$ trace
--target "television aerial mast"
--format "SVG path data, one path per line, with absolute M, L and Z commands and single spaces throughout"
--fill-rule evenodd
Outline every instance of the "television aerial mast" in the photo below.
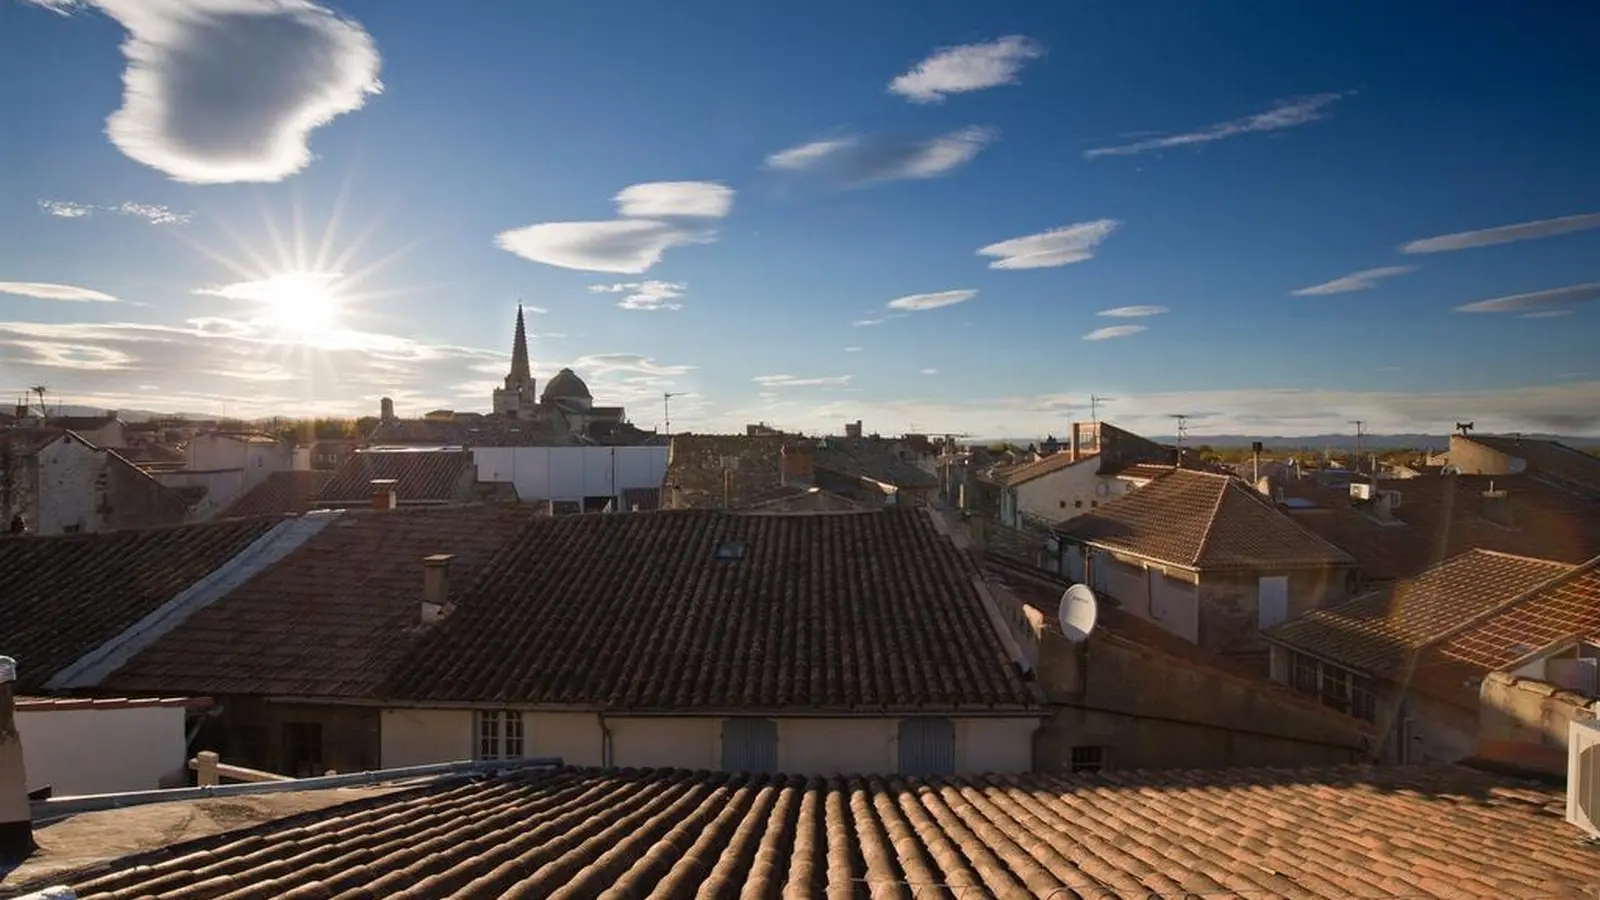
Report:
M 1185 441 L 1188 435 L 1187 428 L 1187 419 L 1192 418 L 1192 414 L 1170 414 L 1169 417 L 1176 420 L 1176 440 L 1177 464 L 1181 468 Z
M 1098 420 L 1097 416 L 1098 406 L 1105 403 L 1113 402 L 1117 398 L 1090 394 L 1091 418 L 1091 422 L 1097 424 Z
M 670 404 L 670 400 L 674 397 L 684 396 L 685 392 L 664 392 L 663 396 L 664 408 L 664 421 L 663 430 L 667 435 L 671 436 Z

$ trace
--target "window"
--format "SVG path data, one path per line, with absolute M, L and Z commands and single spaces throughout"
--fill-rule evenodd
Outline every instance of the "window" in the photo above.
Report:
M 1066 501 L 1062 499 L 1059 503 L 1059 508 L 1066 509 Z
M 716 550 L 716 559 L 720 561 L 730 561 L 742 559 L 745 553 L 745 543 L 737 541 L 727 541 L 719 544 Z
M 319 776 L 324 774 L 322 728 L 321 723 L 285 722 L 282 727 L 284 768 L 286 773 L 298 778 Z
M 1106 748 L 1099 746 L 1075 746 L 1070 749 L 1069 769 L 1072 773 L 1091 773 L 1103 771 L 1106 767 Z
M 768 773 L 776 771 L 778 766 L 777 755 L 778 737 L 776 723 L 770 719 L 750 718 L 730 718 L 723 721 L 721 740 L 721 760 L 723 770 L 733 772 Z
M 899 774 L 925 776 L 954 773 L 956 766 L 955 754 L 956 743 L 954 723 L 948 718 L 919 717 L 904 719 L 900 722 L 898 738 Z
M 1317 660 L 1304 654 L 1294 653 L 1292 657 L 1292 688 L 1298 692 L 1315 697 L 1319 691 L 1319 664 Z
M 522 715 L 519 711 L 505 710 L 501 711 L 482 711 L 477 714 L 477 759 L 484 760 L 517 759 L 524 755 L 524 739 Z
M 1299 693 L 1318 698 L 1324 705 L 1370 722 L 1377 720 L 1377 688 L 1372 680 L 1325 663 L 1304 654 L 1292 653 L 1290 667 L 1291 687 Z

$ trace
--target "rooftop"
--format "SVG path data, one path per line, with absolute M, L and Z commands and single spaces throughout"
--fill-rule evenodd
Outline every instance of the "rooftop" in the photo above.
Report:
M 1600 493 L 1600 458 L 1573 447 L 1553 440 L 1526 438 L 1514 435 L 1469 435 L 1464 439 L 1507 455 L 1525 460 L 1530 470 L 1588 492 Z
M 984 606 L 977 566 L 929 514 L 915 510 L 780 515 L 699 510 L 664 511 L 531 519 L 488 565 L 484 576 L 398 673 L 386 694 L 416 700 L 579 704 L 612 709 L 833 710 L 1033 708 L 1033 695 L 1011 662 Z
M 334 473 L 315 470 L 296 470 L 270 473 L 264 481 L 242 495 L 216 515 L 218 519 L 264 515 L 278 515 L 302 513 L 314 507 L 316 498 L 333 477 Z
M 436 898 L 779 895 L 799 897 L 914 896 L 935 885 L 956 896 L 1141 898 L 1164 896 L 1339 898 L 1362 897 L 1591 897 L 1600 876 L 1600 851 L 1579 845 L 1577 831 L 1563 821 L 1560 792 L 1460 766 L 947 777 L 924 780 L 891 776 L 803 778 L 676 771 L 534 770 L 398 793 L 149 852 L 41 883 L 69 884 L 81 900 L 157 897 Z M 154 817 L 160 807 L 120 811 Z M 236 814 L 211 801 L 211 816 Z
M 1352 565 L 1351 556 L 1310 532 L 1230 476 L 1174 469 L 1086 514 L 1065 521 L 1055 528 L 1062 537 L 1169 564 L 1197 570 L 1275 566 Z
M 91 534 L 0 537 L 0 583 L 3 587 L 7 620 L 4 652 L 19 662 L 19 689 L 26 691 L 43 685 L 53 674 L 113 638 L 250 545 L 272 527 L 276 520 L 259 518 Z
M 458 499 L 462 482 L 473 464 L 470 450 L 435 450 L 358 451 L 328 481 L 318 496 L 318 502 L 326 504 L 344 504 L 371 501 L 372 481 L 382 479 L 396 480 L 395 491 L 400 502 L 445 502 Z
M 1568 564 L 1477 549 L 1450 559 L 1418 576 L 1333 607 L 1315 610 L 1268 630 L 1269 639 L 1348 668 L 1397 680 L 1412 678 L 1420 651 L 1441 642 L 1529 591 L 1573 570 Z M 1501 628 L 1501 639 L 1480 638 L 1480 658 L 1487 658 L 1505 653 L 1515 635 Z

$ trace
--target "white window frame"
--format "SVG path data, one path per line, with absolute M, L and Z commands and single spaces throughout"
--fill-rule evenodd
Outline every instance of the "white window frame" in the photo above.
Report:
M 480 710 L 474 714 L 474 758 L 480 760 L 503 760 L 524 758 L 526 748 L 524 723 L 522 712 L 518 710 Z

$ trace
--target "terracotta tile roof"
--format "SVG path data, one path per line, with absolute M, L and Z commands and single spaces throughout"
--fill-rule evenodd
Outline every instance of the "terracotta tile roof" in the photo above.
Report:
M 20 712 L 58 712 L 161 707 L 166 708 L 208 708 L 214 705 L 213 698 L 204 697 L 87 698 L 57 697 L 37 697 L 21 696 L 15 698 L 15 709 Z
M 791 494 L 796 490 L 784 484 L 783 448 L 796 444 L 800 439 L 782 435 L 717 435 L 681 434 L 672 436 L 665 482 L 667 495 L 681 508 L 700 509 L 741 508 Z M 725 465 L 728 473 L 726 484 L 724 478 Z
M 7 622 L 0 652 L 18 659 L 20 688 L 25 691 L 44 684 L 53 674 L 114 637 L 231 558 L 277 523 L 272 519 L 247 519 L 222 522 L 87 534 L 0 538 L 0 587 Z
M 454 554 L 448 575 L 454 596 L 479 575 L 496 552 L 536 513 L 529 506 L 497 505 L 417 507 L 388 511 L 350 510 L 289 554 L 215 602 L 199 610 L 103 681 L 101 688 L 131 692 L 369 697 L 420 635 L 424 556 L 441 553 Z
M 1465 439 L 1509 456 L 1525 460 L 1530 471 L 1541 474 L 1588 492 L 1600 492 L 1600 458 L 1568 445 L 1552 440 L 1525 438 L 1507 435 L 1470 435 Z
M 1600 558 L 1597 558 L 1455 635 L 1438 646 L 1438 653 L 1485 671 L 1504 668 L 1534 651 L 1571 637 L 1594 639 L 1600 636 Z
M 372 495 L 371 482 L 376 479 L 395 479 L 399 502 L 444 502 L 466 499 L 462 489 L 472 467 L 472 454 L 465 450 L 400 450 L 396 451 L 359 451 L 337 471 L 318 496 L 319 503 L 355 503 L 369 501 Z
M 1400 681 L 1409 677 L 1408 669 L 1421 650 L 1448 637 L 1454 631 L 1532 589 L 1572 570 L 1568 564 L 1479 550 L 1455 557 L 1417 577 L 1330 608 L 1317 609 L 1266 631 L 1269 639 L 1348 668 Z
M 829 437 L 816 440 L 813 451 L 813 466 L 851 477 L 864 477 L 902 488 L 929 488 L 938 486 L 938 478 L 907 459 L 902 459 L 896 451 L 901 442 L 893 439 L 868 437 L 856 438 Z
M 1324 489 L 1308 478 L 1283 485 L 1286 495 L 1313 500 L 1318 508 L 1291 511 L 1292 518 L 1357 558 L 1364 578 L 1387 580 L 1414 576 L 1444 560 L 1477 548 L 1577 564 L 1600 554 L 1600 507 L 1525 475 L 1505 476 L 1459 475 L 1379 480 L 1376 488 L 1400 491 L 1403 503 L 1392 513 L 1393 524 L 1383 524 L 1352 506 L 1348 490 Z M 1507 493 L 1511 517 L 1508 525 L 1487 518 L 1483 493 L 1492 486 Z
M 654 510 L 661 507 L 661 489 L 657 488 L 624 488 L 621 493 L 622 497 L 622 511 L 631 511 L 636 510 L 643 511 Z
M 1023 484 L 1065 469 L 1074 464 L 1070 451 L 1062 450 L 1037 460 L 1015 467 L 996 472 L 1005 484 L 1013 486 Z M 1076 462 L 1098 461 L 1098 454 L 1080 455 Z
M 1288 566 L 1350 565 L 1350 556 L 1296 523 L 1234 479 L 1227 476 L 1176 469 L 1084 515 L 1062 522 L 1055 530 L 1065 538 L 1196 570 Z
M 658 512 L 534 519 L 502 553 L 394 682 L 388 695 L 407 699 L 581 704 L 629 710 L 783 710 L 973 709 L 1032 706 L 1032 695 L 1008 657 L 981 600 L 974 563 L 928 514 L 915 510 L 777 515 L 665 509 Z M 725 547 L 742 550 L 742 559 L 718 560 Z
M 1450 897 L 1471 900 L 1592 897 L 1600 859 L 1562 819 L 1560 791 L 1460 766 L 1293 770 L 1267 769 L 929 778 L 867 775 L 815 778 L 660 770 L 529 770 L 366 800 L 118 861 L 65 879 L 80 900 L 225 897 L 344 898 L 659 897 L 913 897 L 939 887 L 940 896 L 1022 898 L 1338 898 Z
M 216 518 L 227 518 L 262 515 L 280 515 L 304 512 L 315 507 L 316 498 L 335 474 L 327 471 L 301 470 L 271 473 L 263 482 L 241 496 L 218 514 Z

